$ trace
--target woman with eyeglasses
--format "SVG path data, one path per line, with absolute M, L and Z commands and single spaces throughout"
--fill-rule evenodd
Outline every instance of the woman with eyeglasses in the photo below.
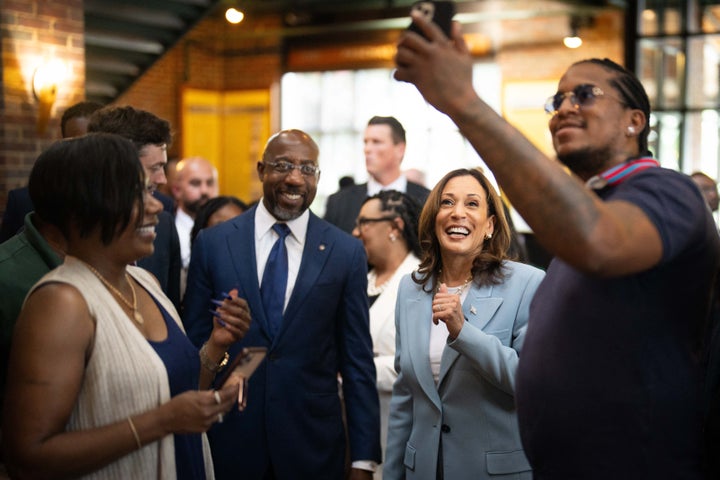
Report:
M 392 393 L 384 473 L 384 480 L 415 479 L 481 480 L 505 476 L 519 480 L 533 477 L 521 445 L 515 410 L 515 373 L 526 330 L 530 303 L 544 273 L 535 267 L 510 261 L 508 256 L 511 234 L 500 197 L 479 169 L 457 169 L 445 175 L 430 193 L 420 217 L 419 238 L 422 251 L 418 270 L 402 279 L 398 292 L 395 315 L 397 333 L 395 364 L 398 374 Z
M 4 458 L 12 478 L 170 479 L 198 479 L 215 478 L 205 432 L 233 407 L 238 397 L 237 385 L 208 391 L 227 348 L 247 332 L 250 322 L 248 307 L 241 299 L 227 297 L 218 306 L 210 339 L 199 351 L 186 337 L 179 316 L 151 273 L 131 264 L 153 252 L 154 229 L 162 206 L 151 194 L 135 145 L 118 135 L 96 133 L 55 143 L 39 156 L 30 174 L 29 189 L 38 217 L 58 228 L 68 240 L 64 263 L 44 276 L 29 292 L 15 328 L 11 349 L 3 423 Z
M 395 190 L 386 190 L 367 198 L 361 206 L 352 234 L 363 242 L 371 268 L 368 273 L 368 284 L 367 291 L 370 304 L 370 331 L 372 339 L 380 405 L 381 427 L 381 445 L 384 451 L 387 432 L 387 424 L 392 386 L 397 376 L 394 366 L 395 344 L 395 305 L 400 279 L 415 270 L 419 264 L 420 246 L 418 238 L 418 223 L 421 207 L 412 197 Z M 376 472 L 375 478 L 382 478 L 382 464 Z
M 414 83 L 428 102 L 451 118 L 484 161 L 515 208 L 532 229 L 537 239 L 554 257 L 533 302 L 529 326 L 517 375 L 516 401 L 523 443 L 536 479 L 705 479 L 707 459 L 719 457 L 717 452 L 703 452 L 705 405 L 703 349 L 718 347 L 708 342 L 706 325 L 720 259 L 720 237 L 700 191 L 686 174 L 661 166 L 648 149 L 652 102 L 636 74 L 608 58 L 591 58 L 572 63 L 558 79 L 557 90 L 548 103 L 549 130 L 557 158 L 549 158 L 478 96 L 472 77 L 473 60 L 456 22 L 449 40 L 438 28 L 417 15 L 412 18 L 429 39 L 407 31 L 398 42 L 396 79 Z

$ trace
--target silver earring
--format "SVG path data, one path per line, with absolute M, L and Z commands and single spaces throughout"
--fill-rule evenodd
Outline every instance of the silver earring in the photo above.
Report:
M 486 240 L 490 240 L 492 238 L 492 234 L 489 233 L 485 235 L 485 238 Z
M 394 234 L 390 234 L 389 238 L 391 242 L 395 242 L 396 240 L 396 236 Z
M 630 126 L 627 128 L 628 136 L 631 136 L 635 134 L 635 128 L 632 126 Z

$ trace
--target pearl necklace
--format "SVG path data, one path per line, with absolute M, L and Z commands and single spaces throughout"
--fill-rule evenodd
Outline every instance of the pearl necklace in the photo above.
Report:
M 125 277 L 130 287 L 132 295 L 132 303 L 115 287 L 98 272 L 97 270 L 87 263 L 83 262 L 92 273 L 113 293 L 132 311 L 132 319 L 139 324 L 144 324 L 144 318 L 137 308 L 137 302 L 136 293 L 130 277 L 126 270 Z
M 377 277 L 377 273 L 376 275 L 375 268 L 368 273 L 368 280 L 367 293 L 369 297 L 380 295 L 386 288 L 388 284 L 389 280 L 379 286 L 376 285 Z

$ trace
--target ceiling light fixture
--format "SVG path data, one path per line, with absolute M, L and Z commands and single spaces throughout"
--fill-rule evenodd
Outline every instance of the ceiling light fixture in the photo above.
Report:
M 225 13 L 225 17 L 228 22 L 232 24 L 237 24 L 243 21 L 244 17 L 244 13 L 241 11 L 233 7 L 227 9 Z
M 583 40 L 580 36 L 580 29 L 587 29 L 595 26 L 595 18 L 591 15 L 580 15 L 574 14 L 569 17 L 569 24 L 570 34 L 563 39 L 563 44 L 568 48 L 575 49 L 583 45 Z
M 563 44 L 568 48 L 575 49 L 581 46 L 583 42 L 579 35 L 579 28 L 583 23 L 583 19 L 576 15 L 572 15 L 569 19 L 570 35 L 563 37 Z

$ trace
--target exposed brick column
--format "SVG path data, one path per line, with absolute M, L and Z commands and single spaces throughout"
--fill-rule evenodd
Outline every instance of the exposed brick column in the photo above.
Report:
M 65 109 L 84 98 L 85 70 L 83 0 L 2 0 L 3 5 L 0 11 L 0 30 L 2 62 L 0 69 L 0 215 L 4 211 L 9 190 L 27 184 L 27 178 L 37 155 L 54 140 L 60 138 L 59 119 Z M 38 66 L 52 59 L 58 59 L 64 62 L 67 72 L 65 80 L 58 86 L 57 97 L 50 113 L 50 120 L 44 133 L 37 133 L 38 103 L 33 95 L 32 86 L 33 73 Z

